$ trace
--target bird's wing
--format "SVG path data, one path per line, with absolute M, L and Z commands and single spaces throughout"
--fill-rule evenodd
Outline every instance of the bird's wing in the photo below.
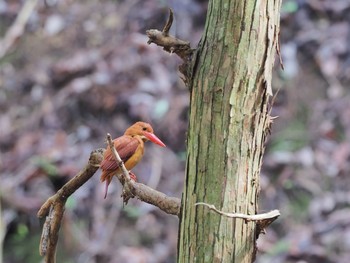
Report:
M 136 150 L 139 145 L 139 141 L 136 138 L 124 135 L 114 140 L 114 145 L 121 158 L 124 163 L 134 154 Z M 111 150 L 108 146 L 104 154 L 104 159 L 101 163 L 100 168 L 103 170 L 115 170 L 119 167 L 113 155 L 112 154 Z

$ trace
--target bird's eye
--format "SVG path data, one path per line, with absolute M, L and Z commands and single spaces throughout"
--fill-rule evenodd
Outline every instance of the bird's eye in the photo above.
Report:
M 148 129 L 145 127 L 143 127 L 142 130 L 145 131 Z

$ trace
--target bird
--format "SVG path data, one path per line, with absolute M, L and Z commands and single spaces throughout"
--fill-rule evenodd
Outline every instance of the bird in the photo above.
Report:
M 133 168 L 139 163 L 142 158 L 144 154 L 144 144 L 146 141 L 150 141 L 160 146 L 167 147 L 154 133 L 152 126 L 148 123 L 142 122 L 140 121 L 135 123 L 126 130 L 123 136 L 121 136 L 113 140 L 114 146 L 121 158 L 124 163 L 127 170 L 129 171 Z M 100 165 L 102 172 L 100 179 L 100 181 L 106 183 L 105 189 L 105 193 L 104 198 L 107 198 L 108 187 L 113 177 L 114 176 L 122 174 L 122 170 L 118 165 L 115 159 L 109 146 L 108 145 L 104 153 L 103 159 Z M 130 173 L 130 177 L 136 182 L 136 176 L 132 173 Z

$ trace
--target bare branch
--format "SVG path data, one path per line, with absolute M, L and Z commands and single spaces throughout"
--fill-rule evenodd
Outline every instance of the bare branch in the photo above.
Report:
M 88 164 L 73 178 L 68 182 L 54 195 L 47 200 L 42 206 L 37 214 L 38 217 L 41 218 L 45 216 L 49 213 L 50 206 L 59 201 L 64 202 L 67 200 L 70 195 L 71 195 L 87 181 L 91 178 L 98 169 L 103 157 L 103 153 L 104 149 L 97 149 L 91 153 Z
M 70 196 L 79 188 L 92 177 L 99 168 L 100 164 L 103 159 L 103 155 L 104 149 L 99 149 L 94 151 L 90 155 L 89 161 L 84 169 L 80 171 L 77 175 L 68 182 L 54 195 L 47 199 L 47 201 L 42 205 L 37 214 L 40 219 L 46 216 L 39 248 L 40 255 L 45 256 L 45 263 L 54 263 L 56 260 L 56 250 L 59 231 L 65 208 L 65 204 L 69 196 Z M 123 186 L 123 198 L 124 202 L 136 196 L 140 200 L 156 206 L 167 213 L 179 216 L 181 203 L 180 199 L 174 197 L 170 197 L 145 185 L 132 181 L 126 168 L 114 146 L 110 134 L 108 134 L 107 139 L 113 155 L 123 172 L 123 175 L 118 177 Z
M 123 161 L 122 161 L 120 156 L 116 150 L 113 143 L 111 136 L 108 132 L 107 134 L 107 141 L 110 148 L 114 157 L 115 158 L 118 165 L 122 170 L 124 176 L 126 180 L 131 180 L 129 173 L 129 172 L 126 168 Z
M 50 211 L 48 216 L 46 216 L 45 223 L 44 222 L 41 238 L 39 248 L 39 253 L 41 256 L 45 256 L 46 255 L 48 246 L 50 233 L 51 223 L 53 216 L 53 206 L 50 206 Z
M 161 192 L 155 190 L 143 184 L 131 181 L 132 183 L 133 188 L 133 192 L 138 199 L 145 202 L 153 205 L 156 206 L 166 213 L 179 216 L 180 214 L 180 210 L 181 202 L 180 198 L 170 197 Z
M 258 214 L 254 215 L 248 215 L 240 213 L 227 213 L 219 210 L 213 205 L 201 202 L 199 202 L 195 204 L 196 206 L 201 205 L 208 207 L 211 210 L 221 215 L 232 218 L 238 218 L 243 219 L 247 221 L 259 221 L 260 226 L 264 226 L 259 228 L 261 228 L 261 229 L 266 227 L 270 224 L 276 219 L 280 216 L 280 214 L 279 210 L 274 210 L 267 213 Z M 270 222 L 267 225 L 266 222 Z
M 170 53 L 174 53 L 178 55 L 187 64 L 192 55 L 194 50 L 190 46 L 190 42 L 182 40 L 170 35 L 169 31 L 172 25 L 173 19 L 173 13 L 171 9 L 169 9 L 169 17 L 167 22 L 162 31 L 155 29 L 151 29 L 146 31 L 146 35 L 149 37 L 148 44 L 154 43 L 159 46 L 162 46 L 164 50 Z
M 100 162 L 102 161 L 104 149 L 99 149 L 92 152 L 88 163 L 85 168 L 78 173 L 78 174 L 67 183 L 54 195 L 49 198 L 42 206 L 38 212 L 37 216 L 40 218 L 46 217 L 40 244 L 40 254 L 45 257 L 45 263 L 54 263 L 55 261 L 56 248 L 58 239 L 58 235 L 61 223 L 63 217 L 65 204 L 67 199 L 71 195 L 95 174 L 99 167 Z

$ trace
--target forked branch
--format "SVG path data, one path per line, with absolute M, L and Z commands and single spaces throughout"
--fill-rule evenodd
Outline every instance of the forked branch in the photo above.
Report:
M 39 250 L 41 256 L 45 256 L 45 263 L 52 263 L 56 262 L 56 249 L 59 231 L 64 213 L 66 201 L 72 194 L 92 177 L 99 168 L 100 164 L 103 159 L 103 155 L 104 149 L 99 149 L 91 152 L 88 164 L 73 178 L 67 183 L 54 195 L 47 199 L 38 212 L 37 215 L 40 219 L 46 217 L 42 233 Z M 179 198 L 170 197 L 143 184 L 135 182 L 130 179 L 129 173 L 126 169 L 112 143 L 111 149 L 118 163 L 122 169 L 124 174 L 118 178 L 123 186 L 123 192 L 122 196 L 125 203 L 130 198 L 136 197 L 142 201 L 149 203 L 158 207 L 166 213 L 179 216 L 181 203 Z M 107 140 L 111 144 L 111 138 L 108 133 Z

